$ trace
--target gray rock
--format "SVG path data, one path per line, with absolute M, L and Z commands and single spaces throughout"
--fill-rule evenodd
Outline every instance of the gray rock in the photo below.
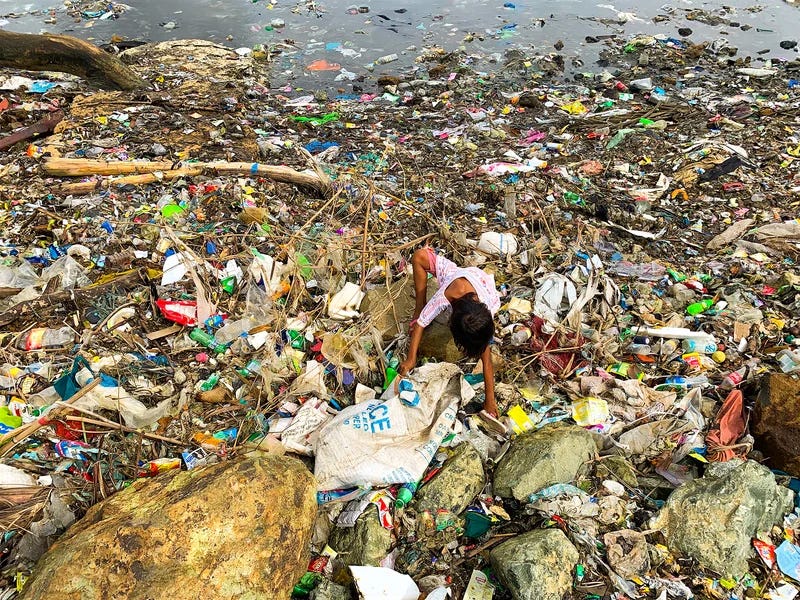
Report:
M 380 562 L 385 558 L 390 549 L 392 541 L 390 531 L 384 528 L 379 522 L 377 508 L 370 504 L 357 520 L 355 526 L 350 528 L 340 527 L 335 528 L 328 542 L 331 547 L 340 554 L 340 558 L 348 565 L 380 566 Z
M 421 341 L 418 354 L 420 358 L 425 357 L 435 358 L 437 361 L 455 363 L 461 360 L 463 356 L 456 346 L 449 328 L 446 324 L 434 321 L 426 328 Z
M 378 286 L 367 291 L 360 307 L 361 312 L 370 316 L 372 324 L 379 330 L 385 340 L 392 338 L 402 331 L 406 330 L 413 316 L 415 305 L 415 295 L 412 277 L 406 277 L 388 286 Z M 435 278 L 428 281 L 427 295 L 429 299 L 437 288 Z
M 494 477 L 494 492 L 501 497 L 512 497 L 524 502 L 531 494 L 556 483 L 569 483 L 573 481 L 586 463 L 594 457 L 597 448 L 592 434 L 582 428 L 575 426 L 549 426 L 540 430 L 517 437 L 512 441 L 510 449 L 497 466 Z
M 501 544 L 490 552 L 490 561 L 502 583 L 508 588 L 515 600 L 561 600 L 572 588 L 572 574 L 579 559 L 579 553 L 563 532 L 557 529 L 530 531 Z
M 779 523 L 792 506 L 792 491 L 777 485 L 773 474 L 765 467 L 753 461 L 734 460 L 726 463 L 712 463 L 702 478 L 686 483 L 674 491 L 652 523 L 652 527 L 663 531 L 671 549 L 697 560 L 700 565 L 723 575 L 739 576 L 747 571 L 747 560 L 751 553 L 751 539 L 760 531 L 768 531 L 774 524 Z
M 350 590 L 346 587 L 337 584 L 325 578 L 322 578 L 317 586 L 310 594 L 310 600 L 353 600 L 353 596 Z
M 412 318 L 415 305 L 413 281 L 410 277 L 406 277 L 393 284 L 389 287 L 381 286 L 368 290 L 360 306 L 360 311 L 370 316 L 372 323 L 385 339 L 391 338 L 397 335 L 403 326 L 408 324 Z
M 471 443 L 462 443 L 455 451 L 453 456 L 445 462 L 440 472 L 429 482 L 420 489 L 416 498 L 416 507 L 418 511 L 428 510 L 435 514 L 436 509 L 444 508 L 455 514 L 461 513 L 482 489 L 485 483 L 485 477 L 480 456 Z

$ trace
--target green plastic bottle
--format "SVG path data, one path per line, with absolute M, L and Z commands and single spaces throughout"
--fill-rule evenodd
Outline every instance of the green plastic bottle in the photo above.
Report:
M 215 337 L 199 328 L 196 328 L 191 331 L 189 336 L 192 340 L 205 347 L 217 353 L 224 353 L 228 346 L 217 341 Z
M 413 497 L 418 487 L 418 483 L 404 483 L 398 490 L 395 505 L 398 508 L 406 507 Z
M 704 312 L 713 306 L 715 300 L 712 298 L 709 298 L 690 304 L 686 309 L 687 314 L 691 316 L 695 316 Z
M 386 390 L 398 375 L 397 367 L 399 366 L 399 359 L 396 357 L 391 357 L 385 371 L 385 382 L 382 390 Z

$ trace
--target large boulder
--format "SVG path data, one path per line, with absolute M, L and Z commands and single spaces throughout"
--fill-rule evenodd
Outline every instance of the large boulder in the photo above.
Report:
M 793 507 L 792 492 L 788 489 L 777 485 L 773 474 L 765 467 L 753 461 L 732 460 L 726 463 L 711 463 L 703 478 L 685 483 L 674 491 L 652 523 L 652 528 L 662 530 L 671 549 L 693 558 L 702 566 L 724 575 L 740 576 L 747 571 L 747 560 L 751 553 L 751 540 L 759 531 L 767 531 L 775 524 L 781 523 L 783 516 Z
M 484 487 L 485 483 L 485 476 L 480 456 L 471 443 L 463 443 L 456 448 L 452 457 L 447 460 L 439 473 L 418 491 L 416 499 L 416 507 L 419 512 L 427 510 L 435 514 L 437 509 L 444 508 L 455 514 L 461 513 Z
M 494 493 L 503 497 L 512 497 L 524 502 L 530 495 L 556 483 L 570 483 L 595 455 L 597 448 L 592 434 L 582 428 L 575 426 L 548 426 L 540 430 L 522 435 L 514 439 L 509 450 L 497 466 L 494 476 Z
M 433 358 L 441 362 L 457 363 L 464 357 L 457 347 L 450 331 L 448 325 L 434 320 L 425 330 L 421 339 L 418 354 L 419 357 L 426 357 Z
M 310 600 L 353 600 L 353 595 L 349 588 L 335 583 L 323 577 L 315 588 L 310 593 Z
M 371 504 L 367 508 L 358 518 L 353 527 L 336 527 L 332 533 L 328 543 L 333 550 L 337 551 L 346 565 L 351 566 L 380 566 L 381 562 L 389 552 L 392 544 L 391 532 L 382 526 L 379 519 L 377 507 Z
M 490 561 L 500 580 L 508 589 L 515 600 L 561 600 L 572 588 L 572 575 L 579 559 L 578 551 L 561 530 L 555 529 L 530 531 L 498 545 L 490 554 Z
M 756 448 L 766 456 L 767 462 L 771 467 L 782 470 L 796 477 L 800 477 L 800 377 L 784 374 L 770 374 L 762 377 L 759 395 L 755 407 L 752 429 L 756 444 Z
M 387 286 L 378 286 L 367 291 L 359 309 L 364 314 L 369 315 L 372 323 L 385 339 L 394 338 L 403 328 L 407 328 L 412 318 L 415 305 L 413 281 L 411 277 L 405 277 Z
M 82 520 L 73 525 L 41 558 L 20 599 L 55 598 L 70 600 L 125 598 L 129 600 L 167 598 L 174 600 L 288 598 L 296 581 L 306 571 L 309 555 L 308 543 L 316 511 L 316 484 L 310 472 L 296 459 L 281 456 L 257 455 L 137 482 L 129 488 L 90 509 Z

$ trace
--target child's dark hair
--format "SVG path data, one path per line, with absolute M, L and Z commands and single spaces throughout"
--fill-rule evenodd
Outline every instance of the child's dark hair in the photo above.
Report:
M 450 319 L 450 329 L 457 347 L 467 356 L 471 358 L 479 358 L 491 340 L 494 334 L 494 322 L 491 313 L 486 305 L 479 300 L 476 294 L 472 293 L 463 296 L 451 302 L 452 312 Z

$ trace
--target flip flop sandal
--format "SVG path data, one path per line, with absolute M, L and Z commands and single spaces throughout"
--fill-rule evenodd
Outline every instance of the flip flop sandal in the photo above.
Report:
M 481 410 L 478 414 L 479 418 L 483 421 L 486 427 L 493 433 L 501 435 L 505 435 L 508 431 L 506 426 L 498 419 L 493 416 L 485 410 Z

